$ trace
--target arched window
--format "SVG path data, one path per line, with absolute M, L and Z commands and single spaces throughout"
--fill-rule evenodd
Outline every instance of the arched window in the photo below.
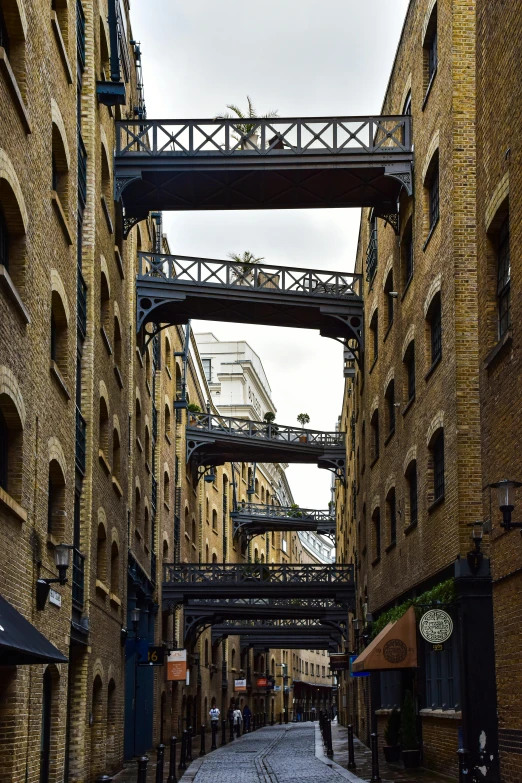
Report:
M 167 335 L 165 341 L 165 366 L 168 371 L 168 373 L 172 378 L 172 354 L 170 341 Z
M 205 563 L 209 564 L 209 546 L 210 545 L 206 544 L 205 551 Z
M 406 472 L 407 490 L 407 520 L 408 526 L 413 526 L 417 524 L 418 520 L 418 505 L 417 472 L 417 464 L 414 459 L 409 465 Z
M 142 425 L 141 412 L 141 405 L 140 401 L 138 397 L 136 397 L 135 406 L 135 422 L 136 438 L 139 438 L 141 440 Z
M 22 422 L 16 406 L 10 396 L 0 392 L 0 487 L 18 502 L 21 502 L 22 495 L 23 436 Z
M 119 320 L 115 314 L 114 319 L 114 357 L 115 365 L 121 370 L 122 354 L 122 341 L 121 330 Z
M 145 457 L 146 461 L 150 463 L 152 458 L 151 447 L 151 443 L 150 432 L 147 424 L 145 427 Z
M 95 779 L 104 772 L 105 748 L 103 709 L 103 697 L 102 693 L 103 689 L 101 678 L 98 674 L 94 680 L 93 686 L 91 711 L 92 719 L 90 742 L 90 767 L 92 778 Z
M 144 507 L 144 521 L 143 530 L 144 542 L 144 546 L 147 552 L 149 551 L 150 540 L 149 538 L 150 534 L 149 525 L 149 512 L 148 507 Z
M 373 535 L 373 551 L 374 561 L 380 559 L 381 555 L 381 530 L 380 509 L 376 508 L 372 515 Z
M 48 533 L 52 535 L 60 543 L 64 539 L 66 534 L 65 527 L 66 514 L 65 501 L 65 478 L 61 467 L 57 460 L 53 459 L 49 464 L 48 487 Z
M 57 195 L 67 216 L 68 208 L 69 170 L 68 154 L 60 131 L 57 124 L 53 122 L 52 129 L 52 156 L 51 160 L 52 166 L 52 172 L 51 185 L 52 189 Z
M 376 361 L 378 357 L 379 340 L 378 317 L 378 310 L 376 309 L 372 316 L 370 323 L 370 335 L 371 333 L 370 343 L 371 351 L 370 362 L 372 366 Z
M 236 656 L 236 652 L 235 648 L 232 648 L 231 655 L 231 667 L 234 671 L 235 670 L 236 660 L 235 662 Z
M 440 214 L 439 174 L 439 153 L 437 149 L 430 162 L 427 172 L 424 184 L 425 190 L 425 208 L 427 212 L 428 236 L 432 233 L 439 220 Z
M 167 437 L 170 436 L 171 432 L 171 419 L 170 408 L 168 404 L 165 404 L 165 435 L 166 433 Z
M 387 319 L 386 327 L 388 331 L 391 327 L 394 319 L 394 297 L 390 294 L 395 293 L 394 288 L 393 269 L 390 269 L 385 282 L 384 288 L 384 292 L 386 300 L 386 321 Z
M 429 346 L 431 365 L 432 367 L 442 358 L 442 322 L 441 299 L 440 290 L 433 298 L 427 312 L 427 320 L 429 331 Z
M 24 30 L 17 3 L 12 0 L 4 0 L 0 6 L 0 44 L 4 49 L 17 82 L 17 86 L 25 100 L 27 89 L 25 74 L 25 39 Z
M 105 584 L 107 580 L 107 544 L 106 531 L 103 524 L 99 523 L 98 527 L 97 538 L 96 574 L 97 579 Z
M 426 97 L 431 87 L 437 71 L 438 63 L 438 41 L 437 18 L 437 5 L 435 4 L 428 23 L 423 44 L 424 58 L 424 82 Z
M 371 420 L 371 460 L 372 464 L 378 459 L 379 455 L 380 442 L 379 423 L 379 412 L 377 408 L 373 414 Z
M 498 334 L 500 340 L 511 327 L 511 305 L 510 286 L 511 276 L 509 214 L 502 224 L 498 232 L 496 245 L 497 263 L 497 299 L 498 321 Z
M 117 481 L 119 482 L 121 478 L 121 467 L 120 444 L 120 439 L 118 431 L 115 427 L 113 433 L 112 465 L 112 474 Z
M 135 506 L 134 510 L 135 524 L 135 528 L 139 533 L 141 537 L 142 518 L 142 514 L 141 493 L 139 487 L 135 486 Z
M 416 386 L 415 367 L 415 342 L 412 340 L 409 344 L 403 359 L 405 371 L 405 398 L 409 404 L 415 397 Z
M 413 222 L 411 217 L 405 227 L 401 241 L 401 257 L 402 279 L 402 286 L 404 291 L 413 277 L 414 269 L 414 256 L 413 233 Z
M 110 587 L 111 593 L 117 596 L 119 595 L 119 585 L 120 581 L 119 568 L 119 552 L 117 542 L 113 540 L 111 547 L 111 572 Z
M 50 357 L 63 378 L 67 379 L 68 360 L 68 340 L 67 317 L 64 305 L 60 294 L 56 291 L 52 291 L 51 302 L 51 318 L 50 341 Z
M 259 481 L 256 477 L 255 482 L 255 494 L 258 495 L 259 495 Z
M 105 334 L 104 335 L 107 341 L 109 340 L 110 310 L 110 290 L 108 281 L 105 273 L 102 271 L 100 282 L 100 325 Z
M 217 532 L 218 528 L 218 516 L 217 511 L 213 508 L 212 515 L 212 529 Z
M 215 553 L 213 553 L 212 558 L 212 562 L 213 564 L 217 563 L 217 554 Z
M 432 473 L 432 492 L 433 502 L 441 501 L 444 497 L 445 491 L 445 466 L 444 443 L 444 430 L 441 428 L 434 433 L 430 443 L 430 456 L 429 467 L 432 469 L 427 472 Z
M 197 537 L 197 533 L 196 522 L 194 518 L 192 519 L 191 528 L 191 534 L 192 542 L 196 544 Z
M 386 390 L 385 394 L 387 421 L 387 438 L 391 437 L 395 431 L 396 420 L 395 417 L 395 389 L 394 380 L 391 380 Z
M 99 448 L 103 453 L 106 460 L 109 454 L 109 415 L 106 401 L 104 397 L 100 397 L 99 420 Z
M 395 544 L 397 539 L 396 501 L 395 488 L 391 488 L 386 499 L 386 508 L 388 520 L 389 541 L 390 545 Z
M 170 480 L 169 475 L 167 471 L 165 471 L 164 474 L 164 502 L 167 507 L 169 506 L 170 502 Z

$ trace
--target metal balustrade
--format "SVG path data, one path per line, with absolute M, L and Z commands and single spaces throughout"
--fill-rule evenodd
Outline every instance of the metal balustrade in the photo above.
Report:
M 305 429 L 298 427 L 288 426 L 233 417 L 223 417 L 218 414 L 206 413 L 190 413 L 187 430 L 205 430 L 215 433 L 224 433 L 238 437 L 258 440 L 281 441 L 287 443 L 298 444 L 305 448 L 309 446 L 342 446 L 344 442 L 344 432 L 327 432 Z
M 330 536 L 335 533 L 336 521 L 329 510 L 319 510 L 305 509 L 294 506 L 286 507 L 273 505 L 242 503 L 237 505 L 232 514 L 234 537 L 241 533 L 246 533 L 249 537 L 254 537 L 268 531 L 279 531 L 283 530 L 298 531 L 314 531 Z

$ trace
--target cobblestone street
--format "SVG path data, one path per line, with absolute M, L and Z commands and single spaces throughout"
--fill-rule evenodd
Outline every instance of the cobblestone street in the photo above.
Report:
M 297 780 L 301 783 L 325 782 L 346 780 L 359 781 L 345 770 L 336 770 L 316 757 L 316 727 L 311 724 L 291 724 L 293 725 L 268 727 L 244 736 L 239 740 L 204 757 L 201 764 L 193 765 L 182 779 L 183 783 L 220 783 L 224 780 L 228 783 L 290 783 Z

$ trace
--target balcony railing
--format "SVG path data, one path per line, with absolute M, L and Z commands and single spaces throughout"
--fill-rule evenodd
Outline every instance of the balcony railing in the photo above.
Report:
M 74 607 L 81 611 L 84 605 L 84 579 L 85 557 L 78 549 L 74 548 L 73 550 L 72 579 L 72 598 Z
M 387 155 L 392 159 L 394 154 L 411 153 L 411 117 L 406 115 L 390 116 L 287 118 L 253 119 L 248 133 L 243 132 L 244 124 L 241 120 L 227 119 L 118 121 L 116 156 L 121 157 L 136 154 L 150 156 L 181 156 L 212 155 L 245 157 L 249 156 L 314 155 Z
M 210 432 L 252 439 L 296 444 L 300 444 L 304 446 L 343 446 L 345 434 L 341 432 L 325 432 L 305 429 L 271 423 L 254 421 L 240 418 L 224 417 L 217 415 L 205 413 L 191 413 L 187 429 Z
M 168 584 L 224 584 L 247 584 L 257 583 L 261 585 L 269 583 L 286 584 L 290 583 L 305 584 L 322 583 L 331 584 L 352 584 L 354 579 L 354 566 L 349 564 L 321 565 L 295 564 L 222 564 L 214 563 L 210 564 L 164 564 L 164 582 Z
M 229 261 L 149 253 L 141 252 L 139 256 L 139 279 L 159 278 L 180 284 L 184 283 L 215 287 L 263 290 L 294 295 L 339 298 L 348 298 L 357 296 L 356 285 L 363 276 L 353 273 L 332 272 L 321 270 L 260 264 L 249 265 Z
M 370 242 L 367 249 L 366 260 L 366 280 L 370 283 L 372 282 L 377 270 L 378 254 L 377 231 L 375 230 L 371 232 Z
M 78 266 L 77 271 L 77 329 L 83 340 L 86 336 L 87 322 L 87 287 L 80 269 Z
M 250 517 L 260 517 L 264 518 L 306 520 L 331 522 L 336 523 L 329 510 L 314 510 L 301 508 L 292 506 L 288 507 L 273 505 L 246 503 L 239 504 L 234 512 L 240 515 L 244 515 Z
M 76 458 L 75 460 L 77 469 L 83 474 L 85 474 L 86 464 L 86 423 L 78 407 L 76 407 Z

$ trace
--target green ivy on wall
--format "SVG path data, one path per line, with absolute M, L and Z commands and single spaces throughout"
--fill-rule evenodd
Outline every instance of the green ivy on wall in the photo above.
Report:
M 376 637 L 384 628 L 389 622 L 395 622 L 401 618 L 412 605 L 416 608 L 416 613 L 421 614 L 423 605 L 450 604 L 456 599 L 456 592 L 453 578 L 450 578 L 418 596 L 414 599 L 410 599 L 399 605 L 391 608 L 379 616 L 379 618 L 374 622 L 372 630 L 372 639 Z

